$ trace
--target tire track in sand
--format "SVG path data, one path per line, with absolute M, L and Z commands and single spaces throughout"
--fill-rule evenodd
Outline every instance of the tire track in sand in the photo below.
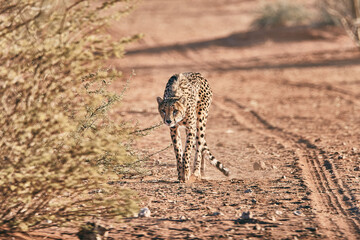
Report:
M 226 97 L 220 102 L 214 102 L 214 105 L 225 111 L 230 113 L 239 123 L 262 135 L 270 137 L 285 147 L 294 151 L 296 155 L 304 180 L 312 194 L 310 196 L 317 219 L 323 233 L 330 239 L 359 239 L 360 233 L 360 221 L 359 216 L 350 212 L 350 209 L 354 208 L 352 200 L 356 200 L 348 188 L 339 177 L 337 170 L 334 165 L 329 162 L 326 152 L 305 138 L 270 123 L 256 112 L 240 104 L 231 98 Z M 324 162 L 322 163 L 318 156 L 322 157 Z

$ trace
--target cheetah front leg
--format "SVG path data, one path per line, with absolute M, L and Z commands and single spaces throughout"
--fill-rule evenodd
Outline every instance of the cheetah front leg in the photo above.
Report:
M 194 147 L 196 130 L 196 123 L 194 120 L 193 122 L 189 122 L 189 123 L 186 127 L 186 136 L 187 134 L 185 149 L 183 156 L 184 177 L 183 181 L 186 182 L 190 179 L 191 174 L 190 167 L 190 161 L 192 149 Z
M 177 162 L 178 180 L 180 181 L 184 181 L 184 172 L 182 156 L 182 148 L 180 132 L 178 127 L 177 125 L 175 126 L 170 128 L 170 132 L 172 141 L 173 142 L 174 150 L 176 157 Z

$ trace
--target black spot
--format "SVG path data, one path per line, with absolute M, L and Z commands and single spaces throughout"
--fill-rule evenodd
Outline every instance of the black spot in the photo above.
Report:
M 201 132 L 203 129 L 203 127 L 200 127 Z
M 200 137 L 203 138 L 204 138 L 204 134 L 201 134 Z
M 201 143 L 202 142 L 198 141 L 198 144 L 201 145 Z
M 173 142 L 175 145 L 177 143 L 176 139 L 174 139 Z

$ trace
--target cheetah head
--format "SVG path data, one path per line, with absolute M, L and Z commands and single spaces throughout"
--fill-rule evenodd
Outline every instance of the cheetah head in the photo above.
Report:
M 161 97 L 157 97 L 158 107 L 159 112 L 165 124 L 169 126 L 169 127 L 173 127 L 185 118 L 185 112 L 186 108 L 184 98 L 176 98 L 162 99 Z

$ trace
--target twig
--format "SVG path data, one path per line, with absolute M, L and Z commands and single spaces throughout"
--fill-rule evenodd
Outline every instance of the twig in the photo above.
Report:
M 132 134 L 142 136 L 144 135 L 142 134 L 141 133 L 153 130 L 159 128 L 163 123 L 164 122 L 160 122 L 147 128 L 142 129 L 131 132 L 129 133 Z

